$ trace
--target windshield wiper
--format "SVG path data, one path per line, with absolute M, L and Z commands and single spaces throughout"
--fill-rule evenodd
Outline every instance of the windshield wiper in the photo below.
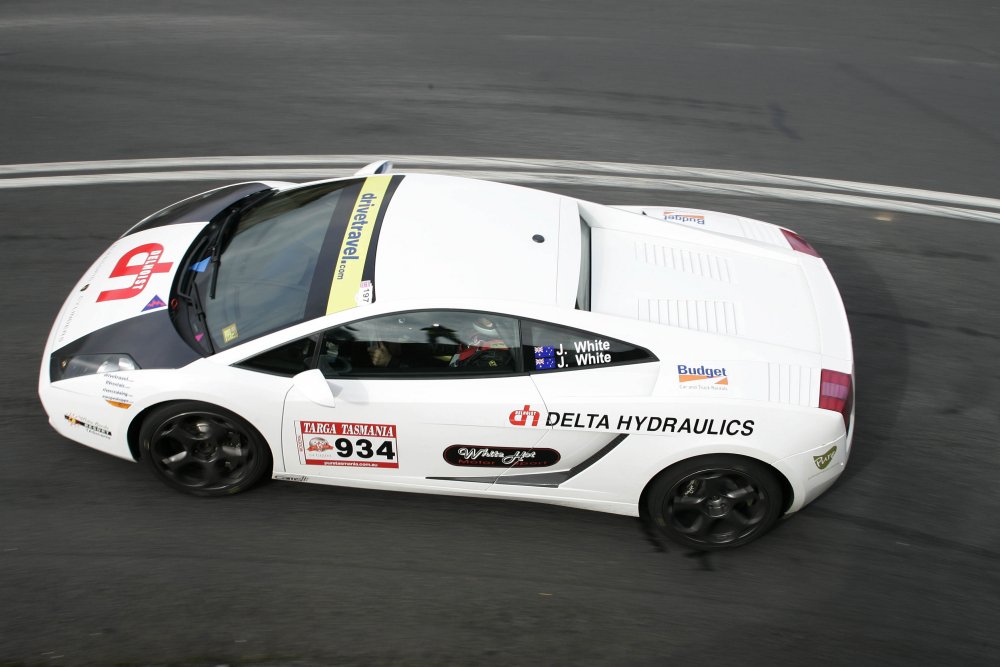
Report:
M 211 335 L 208 330 L 207 317 L 202 304 L 202 301 L 196 280 L 192 280 L 192 288 L 191 292 L 187 297 L 193 308 L 198 319 L 201 323 L 203 338 L 207 341 L 208 347 L 211 353 L 215 355 L 216 351 Z M 196 341 L 201 342 L 195 333 Z
M 222 246 L 226 238 L 226 234 L 233 222 L 237 221 L 241 213 L 254 204 L 274 193 L 275 189 L 268 189 L 247 196 L 230 206 L 220 223 L 209 248 L 210 257 L 209 262 L 211 269 L 209 295 L 209 299 L 215 299 L 219 265 L 221 261 Z
M 203 303 L 196 279 L 192 277 L 186 290 L 178 289 L 177 296 L 186 303 L 189 308 L 194 310 L 197 323 L 188 314 L 187 319 L 190 325 L 190 330 L 196 342 L 201 343 L 203 339 L 207 339 L 207 346 L 213 355 L 216 351 L 208 329 L 207 316 L 203 307 Z

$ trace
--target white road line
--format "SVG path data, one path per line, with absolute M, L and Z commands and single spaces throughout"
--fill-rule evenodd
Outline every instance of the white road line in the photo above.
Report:
M 644 164 L 546 159 L 409 155 L 297 155 L 293 156 L 227 156 L 43 163 L 15 165 L 0 165 L 0 176 L 13 176 L 23 174 L 60 173 L 141 169 L 154 170 L 208 167 L 215 168 L 254 166 L 268 167 L 273 165 L 293 167 L 326 166 L 353 168 L 378 159 L 391 159 L 400 171 L 422 166 L 435 167 L 495 168 L 518 171 L 548 169 L 582 172 L 706 179 L 795 187 L 807 187 L 861 194 L 904 198 L 984 208 L 1000 209 L 1000 199 L 957 194 L 944 192 L 830 179 L 742 171 Z
M 840 180 L 743 171 L 644 164 L 546 159 L 410 155 L 388 156 L 366 155 L 297 155 L 293 156 L 227 156 L 43 163 L 15 165 L 0 165 L 0 177 L 24 174 L 80 172 L 142 169 L 153 170 L 207 167 L 213 168 L 255 165 L 265 167 L 275 165 L 297 167 L 316 166 L 356 167 L 378 159 L 391 159 L 401 171 L 413 166 L 484 168 L 498 168 L 518 171 L 543 169 L 682 178 L 693 178 L 797 187 L 808 187 L 863 194 L 905 198 L 975 207 L 1000 209 L 1000 199 Z
M 622 188 L 787 200 L 897 211 L 1000 224 L 1000 213 L 962 208 L 956 205 L 1000 210 L 1000 199 L 847 181 L 741 171 L 640 164 L 565 160 L 440 156 L 302 155 L 298 156 L 229 156 L 145 159 L 0 165 L 0 189 L 112 184 L 201 181 L 273 180 L 278 178 L 317 179 L 339 176 L 330 167 L 353 169 L 379 158 L 392 159 L 398 170 L 416 173 L 444 173 L 531 185 L 559 184 Z M 253 165 L 261 169 L 234 169 L 230 167 Z M 104 173 L 109 170 L 157 170 Z

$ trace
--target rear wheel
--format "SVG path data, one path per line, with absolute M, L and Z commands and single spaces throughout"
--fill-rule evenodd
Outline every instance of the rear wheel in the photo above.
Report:
M 156 476 L 171 487 L 190 494 L 201 496 L 219 496 L 237 493 L 250 487 L 271 470 L 272 464 L 269 446 L 253 427 L 236 414 L 214 405 L 197 402 L 182 402 L 166 405 L 153 411 L 144 420 L 139 433 L 141 456 Z
M 720 455 L 695 458 L 670 467 L 654 481 L 647 497 L 647 510 L 651 519 L 672 540 L 684 546 L 702 550 L 714 550 L 737 547 L 756 539 L 772 527 L 780 515 L 782 503 L 781 487 L 774 473 L 761 463 L 747 458 Z

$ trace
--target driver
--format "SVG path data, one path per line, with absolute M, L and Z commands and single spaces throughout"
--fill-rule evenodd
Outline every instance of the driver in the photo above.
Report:
M 478 317 L 473 321 L 471 335 L 468 343 L 456 354 L 451 358 L 450 367 L 497 369 L 505 369 L 511 367 L 513 363 L 513 358 L 508 344 L 502 337 L 492 319 L 484 315 Z
M 367 349 L 372 365 L 379 368 L 396 368 L 400 366 L 401 358 L 401 346 L 397 343 L 387 343 L 380 340 L 376 340 L 371 343 Z

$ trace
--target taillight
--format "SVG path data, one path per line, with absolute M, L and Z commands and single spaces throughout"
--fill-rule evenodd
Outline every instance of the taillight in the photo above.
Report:
M 820 257 L 817 251 L 801 236 L 787 229 L 782 228 L 781 231 L 793 250 L 817 257 Z
M 853 397 L 852 376 L 849 374 L 831 370 L 823 369 L 821 375 L 821 381 L 819 407 L 825 409 L 841 413 L 845 424 L 845 428 L 849 428 L 849 424 L 852 408 Z

